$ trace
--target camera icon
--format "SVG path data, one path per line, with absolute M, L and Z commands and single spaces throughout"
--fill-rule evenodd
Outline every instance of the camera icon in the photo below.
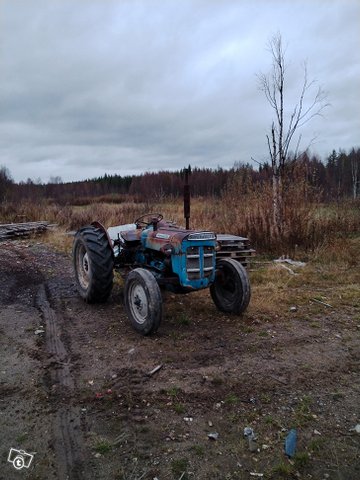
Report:
M 15 469 L 19 470 L 23 468 L 29 468 L 34 456 L 34 455 L 28 453 L 23 450 L 19 450 L 12 448 L 11 447 L 8 458 L 8 462 L 12 463 Z

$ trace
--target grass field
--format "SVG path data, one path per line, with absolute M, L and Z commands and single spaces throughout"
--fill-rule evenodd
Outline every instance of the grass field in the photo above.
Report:
M 342 238 L 358 234 L 360 230 L 360 211 L 359 202 L 346 201 L 329 204 L 305 202 L 295 197 L 285 207 L 285 222 L 284 235 L 282 239 L 277 238 L 271 227 L 271 199 L 266 195 L 261 196 L 255 191 L 241 198 L 229 193 L 220 198 L 197 198 L 192 200 L 191 213 L 191 227 L 195 229 L 206 229 L 221 233 L 228 233 L 249 237 L 253 246 L 262 253 L 288 254 L 293 257 L 315 251 L 325 245 L 329 245 L 338 238 Z M 174 221 L 179 225 L 184 225 L 182 200 L 177 198 L 165 199 L 158 203 L 152 202 L 135 203 L 134 201 L 124 201 L 118 204 L 96 202 L 81 206 L 61 206 L 56 204 L 29 202 L 17 204 L 1 204 L 0 209 L 0 222 L 47 220 L 57 224 L 65 230 L 75 230 L 96 220 L 107 226 L 129 223 L 145 212 L 161 212 L 166 219 Z

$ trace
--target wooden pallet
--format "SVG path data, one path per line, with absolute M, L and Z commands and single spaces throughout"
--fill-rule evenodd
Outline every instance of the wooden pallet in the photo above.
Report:
M 220 250 L 218 250 L 216 255 L 217 259 L 226 258 L 232 258 L 236 260 L 245 266 L 248 266 L 251 256 L 255 255 L 255 250 L 250 248 L 249 241 L 247 238 L 233 235 L 221 234 L 217 234 L 217 240 L 220 246 Z
M 11 238 L 18 237 L 28 236 L 32 234 L 40 234 L 44 232 L 49 228 L 55 226 L 46 221 L 39 221 L 35 222 L 28 222 L 18 223 L 4 224 L 0 224 L 0 240 L 3 240 Z

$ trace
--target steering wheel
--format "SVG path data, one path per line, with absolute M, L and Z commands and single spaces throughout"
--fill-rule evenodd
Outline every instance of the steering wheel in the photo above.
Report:
M 147 213 L 137 218 L 134 223 L 137 225 L 141 225 L 150 226 L 148 225 L 152 224 L 152 220 L 153 218 L 156 219 L 156 222 L 159 222 L 164 218 L 162 214 L 156 213 Z M 145 219 L 146 217 L 148 221 L 143 220 Z M 148 220 L 151 218 L 151 221 Z

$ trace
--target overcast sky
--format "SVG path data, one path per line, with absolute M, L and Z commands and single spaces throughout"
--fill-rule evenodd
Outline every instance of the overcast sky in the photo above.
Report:
M 178 169 L 189 164 L 201 167 L 231 167 L 235 161 L 250 162 L 252 157 L 261 162 L 267 159 L 266 133 L 272 120 L 272 111 L 259 87 L 257 74 L 270 71 L 271 58 L 267 48 L 268 39 L 279 30 L 286 45 L 287 75 L 286 105 L 293 108 L 302 84 L 302 63 L 307 60 L 309 77 L 317 82 L 309 96 L 309 101 L 319 85 L 327 91 L 330 107 L 303 128 L 301 146 L 305 149 L 315 136 L 311 151 L 325 159 L 331 151 L 360 146 L 360 0 L 160 0 L 22 0 L 0 0 L 0 165 L 7 166 L 16 181 L 40 178 L 46 183 L 50 176 L 61 176 L 63 180 L 79 180 L 109 173 L 122 175 L 164 169 Z

